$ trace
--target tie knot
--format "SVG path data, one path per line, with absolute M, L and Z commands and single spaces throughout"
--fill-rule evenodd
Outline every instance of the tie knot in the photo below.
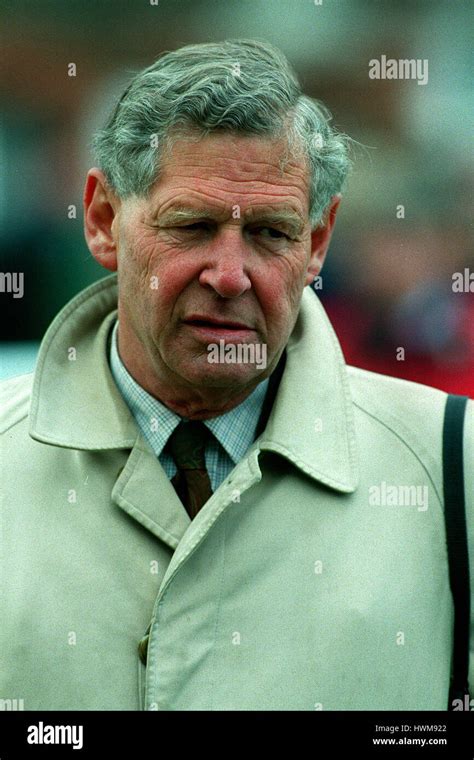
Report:
M 203 422 L 199 421 L 191 421 L 185 422 L 182 420 L 169 438 L 169 448 L 178 469 L 185 470 L 205 470 L 205 448 L 210 432 Z

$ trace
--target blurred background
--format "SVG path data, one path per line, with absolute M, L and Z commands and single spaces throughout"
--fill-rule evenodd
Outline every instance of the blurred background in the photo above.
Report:
M 2 306 L 0 375 L 4 377 L 33 370 L 39 342 L 53 317 L 70 298 L 88 284 L 108 274 L 93 261 L 83 237 L 82 193 L 86 172 L 92 164 L 89 146 L 93 131 L 101 126 L 134 71 L 151 64 L 160 52 L 193 43 L 243 36 L 268 41 L 280 47 L 298 72 L 306 93 L 324 101 L 333 113 L 335 125 L 367 147 L 356 151 L 354 168 L 338 218 L 319 293 L 335 327 L 348 363 L 432 385 L 447 391 L 474 396 L 474 297 L 466 285 L 474 274 L 471 218 L 473 163 L 471 122 L 473 110 L 472 44 L 473 4 L 465 0 L 167 0 L 3 0 L 1 14 L 3 33 L 0 91 L 2 118 L 0 129 L 0 224 L 1 272 L 24 272 L 24 297 L 0 292 Z M 397 59 L 428 59 L 428 84 L 410 80 L 369 79 L 369 61 L 384 56 Z M 453 292 L 454 273 L 463 273 L 464 291 Z M 76 65 L 76 76 L 67 76 L 70 63 Z

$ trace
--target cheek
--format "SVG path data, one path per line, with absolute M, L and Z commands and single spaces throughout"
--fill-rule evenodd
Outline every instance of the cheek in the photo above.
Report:
M 179 297 L 188 286 L 192 282 L 198 278 L 200 270 L 192 260 L 187 260 L 184 258 L 163 258 L 154 262 L 155 265 L 150 274 L 156 278 L 157 284 L 156 296 L 159 302 L 160 310 L 171 313 Z
M 284 279 L 276 274 L 271 278 L 270 271 L 264 280 L 254 279 L 253 285 L 255 298 L 258 302 L 265 326 L 262 338 L 267 342 L 270 350 L 274 350 L 287 336 L 292 310 L 288 290 L 288 286 Z
M 305 266 L 300 256 L 293 256 L 280 260 L 275 260 L 272 265 L 260 271 L 254 282 L 255 291 L 264 311 L 268 317 L 270 330 L 273 324 L 281 327 L 287 322 L 298 307 L 304 282 Z
M 161 311 L 165 311 L 175 301 L 178 294 L 193 275 L 195 267 L 175 250 L 172 246 L 160 244 L 155 234 L 143 233 L 134 237 L 131 245 L 119 253 L 119 274 L 122 280 L 124 290 L 128 291 L 129 297 L 134 295 L 138 307 L 143 299 L 152 301 L 155 307 Z M 138 300 L 137 294 L 141 296 Z
M 125 236 L 118 250 L 119 274 L 123 283 L 133 284 L 134 289 L 138 286 L 141 291 L 143 291 L 143 286 L 149 285 L 149 273 L 153 271 L 156 254 L 156 247 L 153 240 L 147 235 L 134 233 Z

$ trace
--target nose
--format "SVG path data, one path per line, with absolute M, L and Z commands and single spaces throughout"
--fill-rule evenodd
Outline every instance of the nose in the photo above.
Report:
M 212 287 L 217 294 L 224 298 L 236 298 L 251 288 L 251 283 L 246 270 L 248 263 L 248 253 L 244 242 L 241 238 L 241 231 L 233 229 L 223 232 L 213 242 L 212 251 L 208 251 L 209 257 L 199 277 L 199 281 L 202 286 Z

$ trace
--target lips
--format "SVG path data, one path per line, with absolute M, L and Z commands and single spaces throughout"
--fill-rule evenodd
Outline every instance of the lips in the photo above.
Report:
M 224 320 L 213 317 L 201 315 L 193 315 L 183 320 L 187 324 L 197 327 L 214 329 L 235 330 L 251 330 L 254 329 L 244 323 L 231 320 Z
M 249 341 L 255 333 L 255 329 L 242 322 L 230 319 L 226 320 L 213 316 L 193 314 L 183 320 L 184 325 L 190 330 L 196 340 L 206 343 L 215 342 L 223 340 L 227 343 L 244 343 Z

